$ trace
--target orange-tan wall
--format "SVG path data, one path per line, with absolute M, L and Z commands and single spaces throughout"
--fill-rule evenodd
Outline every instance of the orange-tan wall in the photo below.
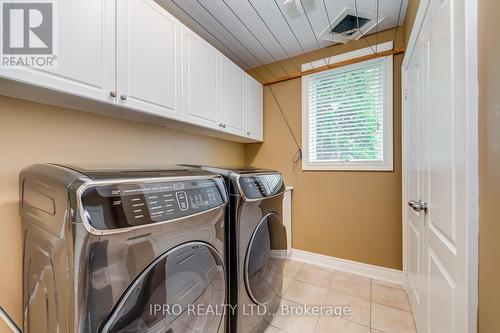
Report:
M 496 37 L 500 29 L 500 21 L 497 16 L 500 12 L 500 2 L 491 0 L 479 1 L 479 23 L 478 30 L 479 46 L 479 186 L 480 219 L 479 228 L 479 300 L 478 329 L 479 333 L 493 333 L 500 332 L 500 212 L 499 208 L 500 200 L 500 47 L 497 37 L 492 38 L 492 32 Z
M 268 87 L 264 88 L 264 143 L 246 145 L 246 165 L 272 168 L 281 171 L 285 178 L 286 184 L 294 186 L 292 207 L 292 244 L 294 248 L 335 257 L 397 269 L 402 269 L 401 171 L 401 92 L 400 72 L 402 55 L 396 55 L 394 59 L 394 172 L 302 171 L 300 162 L 294 166 L 292 160 L 297 149 Z M 271 85 L 273 90 L 296 137 L 301 143 L 301 79 L 299 78 Z M 303 56 L 296 59 L 297 63 L 367 47 L 366 41 L 360 40 L 314 52 L 307 57 Z M 392 29 L 379 34 L 377 39 L 379 43 L 393 39 L 396 31 Z M 401 27 L 397 37 L 397 47 L 403 47 L 404 38 Z M 263 76 L 269 75 L 265 69 L 259 67 L 258 72 Z M 371 45 L 375 44 L 376 37 L 372 34 L 369 38 Z M 279 70 L 274 63 L 269 70 L 278 72 Z M 283 66 L 289 65 L 292 71 L 292 62 L 283 62 Z
M 20 325 L 22 320 L 21 310 L 22 304 L 21 267 L 22 245 L 20 221 L 18 215 L 18 175 L 21 169 L 31 164 L 40 162 L 118 164 L 137 165 L 166 165 L 178 163 L 201 163 L 242 167 L 244 163 L 244 145 L 218 139 L 179 132 L 161 127 L 94 115 L 87 113 L 18 100 L 0 96 L 0 262 L 0 304 Z M 0 332 L 8 332 L 1 319 Z

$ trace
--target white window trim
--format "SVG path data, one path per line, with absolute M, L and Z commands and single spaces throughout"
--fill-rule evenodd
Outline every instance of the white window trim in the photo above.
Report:
M 384 135 L 383 139 L 384 149 L 384 158 L 383 162 L 369 161 L 341 161 L 309 162 L 309 98 L 308 93 L 309 79 L 316 74 L 307 75 L 302 77 L 302 149 L 303 153 L 302 157 L 302 170 L 323 170 L 356 171 L 394 171 L 393 160 L 393 66 L 393 55 L 385 56 L 384 73 L 384 127 L 383 131 Z M 373 59 L 362 62 L 332 69 L 328 71 L 333 72 L 359 66 L 360 64 L 374 61 Z M 344 58 L 342 60 L 349 60 Z

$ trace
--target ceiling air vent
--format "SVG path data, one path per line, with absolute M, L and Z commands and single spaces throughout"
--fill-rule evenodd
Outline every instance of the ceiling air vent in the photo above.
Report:
M 347 15 L 334 27 L 332 29 L 330 33 L 338 34 L 344 36 L 352 36 L 356 32 L 360 29 L 371 20 L 363 17 L 358 17 L 351 15 Z
M 341 43 L 345 43 L 351 40 L 356 40 L 362 37 L 362 35 L 370 32 L 377 24 L 377 17 L 376 13 L 371 12 L 364 10 L 360 10 L 356 11 L 356 9 L 352 7 L 346 7 L 323 31 L 319 36 L 320 39 L 333 42 Z M 383 21 L 385 17 L 379 14 L 379 23 Z

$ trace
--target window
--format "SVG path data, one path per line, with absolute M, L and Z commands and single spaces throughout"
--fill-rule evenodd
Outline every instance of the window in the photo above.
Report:
M 303 118 L 302 122 L 303 132 L 303 170 L 393 170 L 392 123 L 392 56 L 374 59 L 304 76 L 302 80 L 302 93 L 303 101 L 302 110 Z

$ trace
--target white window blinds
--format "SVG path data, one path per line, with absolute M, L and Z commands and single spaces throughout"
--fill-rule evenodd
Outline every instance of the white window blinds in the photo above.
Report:
M 392 147 L 387 146 L 387 137 L 384 132 L 389 129 L 384 123 L 387 119 L 385 111 L 393 113 L 386 105 L 386 74 L 386 58 L 380 58 L 360 63 L 311 75 L 307 79 L 307 84 L 303 86 L 307 95 L 306 100 L 307 116 L 304 120 L 307 131 L 305 158 L 307 164 L 332 165 L 384 165 L 387 159 L 386 149 L 391 149 L 392 158 Z

